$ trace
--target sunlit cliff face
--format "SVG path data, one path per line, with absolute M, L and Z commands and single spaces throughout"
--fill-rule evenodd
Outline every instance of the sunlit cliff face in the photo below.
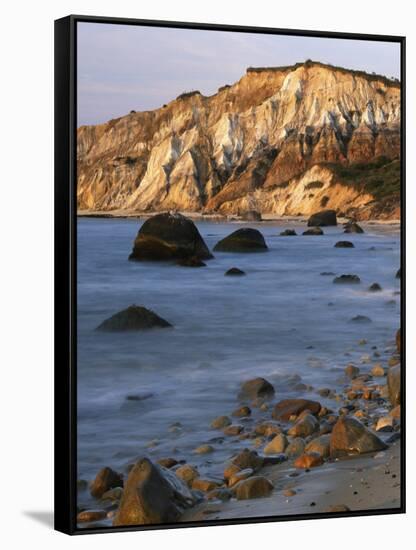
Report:
M 380 77 L 310 62 L 289 67 L 266 69 L 250 69 L 237 83 L 221 88 L 214 96 L 204 97 L 198 92 L 184 94 L 160 109 L 144 112 L 134 112 L 101 125 L 80 127 L 78 131 L 78 209 L 101 211 L 116 210 L 157 211 L 171 209 L 229 214 L 238 214 L 250 209 L 284 215 L 307 214 L 323 207 L 334 208 L 345 213 L 352 209 L 362 217 L 374 215 L 374 195 L 339 179 L 332 166 L 372 162 L 382 157 L 392 160 L 400 157 L 400 83 Z M 398 204 L 393 204 L 381 214 L 388 218 L 397 215 Z

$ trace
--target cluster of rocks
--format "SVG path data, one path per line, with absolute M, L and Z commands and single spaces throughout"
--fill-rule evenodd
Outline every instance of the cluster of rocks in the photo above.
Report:
M 318 399 L 293 398 L 274 401 L 277 390 L 271 382 L 260 377 L 244 381 L 237 395 L 239 405 L 228 414 L 221 415 L 211 421 L 210 428 L 231 441 L 244 441 L 245 448 L 235 454 L 225 463 L 222 475 L 201 475 L 196 465 L 168 457 L 160 458 L 157 463 L 144 456 L 130 467 L 127 478 L 109 468 L 103 468 L 89 486 L 90 493 L 97 502 L 97 507 L 88 509 L 79 508 L 78 522 L 84 524 L 111 520 L 114 525 L 164 524 L 176 522 L 187 508 L 204 501 L 215 501 L 219 503 L 232 499 L 242 500 L 268 497 L 276 490 L 267 467 L 290 461 L 295 470 L 308 471 L 344 457 L 375 453 L 385 450 L 400 434 L 401 375 L 400 368 L 401 334 L 399 330 L 396 335 L 396 352 L 391 355 L 386 368 L 379 363 L 373 363 L 370 355 L 362 356 L 361 367 L 350 363 L 345 368 L 342 388 L 337 391 L 330 388 L 307 389 L 316 392 Z M 215 452 L 215 444 L 203 443 L 193 451 L 197 455 Z M 296 496 L 296 491 L 287 489 L 288 496 Z M 300 384 L 298 377 L 293 377 L 293 384 Z M 324 397 L 326 405 L 321 402 Z

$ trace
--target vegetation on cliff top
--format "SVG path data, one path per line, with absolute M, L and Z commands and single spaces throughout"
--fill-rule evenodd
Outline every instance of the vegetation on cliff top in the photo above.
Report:
M 308 59 L 304 62 L 299 62 L 292 65 L 268 67 L 248 67 L 246 71 L 248 73 L 258 73 L 272 71 L 278 71 L 282 72 L 287 71 L 294 71 L 301 67 L 310 68 L 314 67 L 314 66 L 326 68 L 338 71 L 342 73 L 365 78 L 371 81 L 380 81 L 389 86 L 400 87 L 400 80 L 393 78 L 389 78 L 383 75 L 379 75 L 375 73 L 368 73 L 362 70 L 356 70 L 321 62 Z
M 334 173 L 337 179 L 342 183 L 356 186 L 361 191 L 369 193 L 379 200 L 389 197 L 400 197 L 400 187 L 401 165 L 400 160 L 396 159 L 392 161 L 385 157 L 380 157 L 374 161 L 367 163 L 359 163 L 346 165 L 334 164 L 327 165 Z

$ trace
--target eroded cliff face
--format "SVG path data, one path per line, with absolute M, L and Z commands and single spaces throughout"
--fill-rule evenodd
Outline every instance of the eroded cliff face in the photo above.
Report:
M 241 214 L 250 209 L 284 215 L 308 214 L 325 206 L 347 214 L 353 211 L 355 215 L 391 217 L 397 214 L 398 196 L 381 213 L 377 209 L 378 197 L 366 190 L 364 171 L 362 181 L 349 182 L 338 176 L 334 166 L 366 164 L 382 159 L 387 163 L 400 157 L 400 84 L 381 77 L 339 69 L 313 62 L 278 69 L 251 69 L 234 85 L 221 87 L 216 95 L 205 97 L 197 92 L 185 94 L 159 109 L 147 112 L 134 112 L 101 125 L 80 127 L 78 131 L 78 210 L 110 211 L 114 210 L 139 211 L 158 211 L 170 209 L 231 214 Z

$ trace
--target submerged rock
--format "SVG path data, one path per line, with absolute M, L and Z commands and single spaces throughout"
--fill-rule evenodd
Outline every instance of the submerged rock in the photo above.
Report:
M 154 328 L 162 328 L 173 327 L 170 323 L 152 311 L 142 306 L 131 305 L 127 308 L 115 314 L 100 324 L 96 329 L 100 331 L 119 332 L 144 330 Z
M 340 457 L 353 454 L 360 454 L 379 451 L 387 448 L 387 445 L 376 435 L 363 425 L 360 421 L 355 418 L 346 416 L 342 416 L 337 421 L 332 431 L 330 439 L 330 453 L 331 457 Z
M 274 487 L 271 481 L 263 476 L 254 476 L 239 482 L 234 489 L 236 497 L 239 500 L 251 499 L 264 497 L 269 496 L 272 491 Z
M 232 423 L 231 419 L 227 416 L 223 415 L 216 418 L 211 422 L 211 428 L 216 429 L 222 429 L 232 424 Z
M 378 283 L 372 283 L 368 289 L 371 292 L 377 292 L 382 290 L 382 288 L 380 284 Z
M 138 233 L 134 243 L 133 250 L 129 257 L 130 260 L 145 261 L 159 261 L 182 260 L 193 257 L 201 260 L 213 258 L 211 254 L 194 223 L 189 219 L 178 213 L 173 214 L 169 213 L 162 213 L 154 216 L 145 221 Z
M 144 458 L 135 464 L 129 474 L 118 510 L 113 522 L 113 526 L 161 524 L 176 522 L 186 508 L 191 506 L 196 501 L 192 494 L 184 483 L 168 470 L 159 467 L 146 458 Z
M 324 233 L 320 227 L 313 227 L 310 229 L 306 230 L 301 234 L 303 235 L 310 236 L 319 235 L 323 235 Z
M 334 247 L 339 248 L 354 248 L 354 244 L 352 242 L 348 241 L 338 241 L 334 246 Z
M 341 274 L 343 275 L 334 278 L 333 283 L 338 284 L 359 284 L 361 281 L 359 277 L 357 275 L 353 274 Z
M 123 487 L 123 480 L 122 476 L 110 468 L 108 467 L 103 467 L 97 474 L 90 487 L 90 491 L 91 495 L 95 498 L 100 498 L 109 490 L 118 487 Z
M 240 400 L 243 399 L 272 398 L 275 392 L 273 385 L 263 378 L 260 377 L 246 381 L 242 385 L 238 396 Z
M 350 222 L 346 224 L 344 229 L 344 233 L 355 233 L 360 234 L 364 233 L 364 231 L 360 225 L 358 223 L 354 222 Z
M 361 315 L 357 315 L 352 318 L 351 317 L 351 322 L 364 323 L 370 323 L 372 322 L 370 318 L 367 316 Z
M 225 276 L 242 276 L 246 275 L 246 273 L 238 268 L 234 267 L 232 268 L 231 268 L 225 272 Z
M 251 411 L 250 407 L 246 406 L 242 406 L 236 409 L 232 412 L 232 416 L 241 418 L 248 417 L 251 415 Z
M 303 411 L 308 410 L 313 414 L 318 414 L 321 408 L 321 404 L 315 401 L 303 399 L 286 399 L 281 401 L 276 404 L 273 410 L 272 417 L 277 420 L 288 421 L 291 416 L 296 416 L 300 415 Z
M 297 236 L 297 234 L 295 230 L 291 229 L 287 229 L 281 232 L 280 231 L 280 236 Z
M 323 210 L 312 215 L 309 219 L 307 223 L 308 226 L 336 226 L 337 224 L 336 211 L 328 209 L 329 210 Z
M 401 277 L 401 268 L 399 268 L 396 273 L 395 278 L 396 278 L 400 279 Z
M 267 251 L 268 249 L 263 236 L 258 230 L 251 228 L 242 228 L 235 231 L 217 243 L 214 248 L 214 251 L 225 252 L 260 252 Z

